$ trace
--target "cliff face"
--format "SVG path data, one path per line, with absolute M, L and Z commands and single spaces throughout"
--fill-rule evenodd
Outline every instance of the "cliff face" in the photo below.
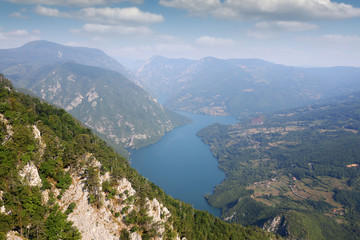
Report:
M 14 228 L 9 227 L 6 235 L 8 239 L 35 239 L 50 238 L 51 233 L 47 233 L 48 227 L 41 230 L 46 235 L 41 237 L 38 232 L 35 238 L 33 231 L 39 232 L 40 225 L 48 225 L 47 221 L 53 212 L 60 214 L 76 234 L 71 234 L 71 239 L 78 239 L 80 235 L 84 239 L 119 239 L 121 235 L 133 239 L 140 239 L 145 236 L 155 239 L 164 239 L 165 234 L 173 232 L 174 236 L 178 236 L 169 220 L 171 213 L 159 200 L 142 195 L 137 192 L 127 178 L 125 173 L 115 177 L 97 158 L 104 160 L 104 153 L 112 163 L 125 166 L 122 170 L 112 166 L 110 170 L 119 170 L 124 172 L 128 166 L 127 161 L 114 153 L 107 155 L 107 147 L 96 146 L 96 141 L 103 145 L 99 139 L 91 135 L 76 122 L 72 122 L 73 128 L 61 124 L 69 115 L 60 110 L 60 117 L 53 114 L 59 110 L 38 102 L 27 107 L 31 110 L 47 112 L 42 119 L 34 113 L 29 115 L 29 110 L 20 106 L 24 102 L 31 101 L 31 98 L 20 95 L 8 87 L 1 89 L 2 100 L 0 113 L 1 167 L 6 167 L 6 163 L 15 166 L 7 172 L 0 171 L 2 181 L 0 185 L 0 222 L 5 218 L 15 217 L 15 222 L 25 222 Z M 43 223 L 38 226 L 32 220 L 38 217 L 35 208 L 42 212 L 42 208 L 51 210 L 40 213 Z M 18 188 L 26 189 L 28 196 L 20 194 L 16 200 L 10 195 L 16 192 Z M 30 214 L 30 219 L 24 221 L 22 215 Z M 56 134 L 56 128 L 62 128 L 60 136 Z M 14 200 L 19 202 L 12 206 Z M 81 131 L 74 135 L 74 131 Z M 62 231 L 61 227 L 55 231 Z M 11 157 L 6 159 L 7 154 Z M 44 107 L 49 109 L 38 109 Z M 61 121 L 56 124 L 54 121 Z
M 116 195 L 111 198 L 108 197 L 101 185 L 105 182 L 111 180 L 110 173 L 106 171 L 104 175 L 100 175 L 101 163 L 94 158 L 91 154 L 85 154 L 82 161 L 88 166 L 95 167 L 99 185 L 100 199 L 101 205 L 96 207 L 89 203 L 89 193 L 86 189 L 85 182 L 88 180 L 84 175 L 86 168 L 80 169 L 78 173 L 71 173 L 72 182 L 67 190 L 60 195 L 61 190 L 52 185 L 50 189 L 41 191 L 43 205 L 49 205 L 50 194 L 60 196 L 52 205 L 57 204 L 62 212 L 66 212 L 70 207 L 72 211 L 67 217 L 80 232 L 83 239 L 119 239 L 121 233 L 125 231 L 131 232 L 129 235 L 130 239 L 142 239 L 140 234 L 130 229 L 138 228 L 136 224 L 125 224 L 124 222 L 129 215 L 134 212 L 145 211 L 145 215 L 151 220 L 147 222 L 147 228 L 152 228 L 155 233 L 152 239 L 163 239 L 166 227 L 173 228 L 167 221 L 172 215 L 167 208 L 155 198 L 151 200 L 145 198 L 145 205 L 141 208 L 137 203 L 139 199 L 136 192 L 132 187 L 130 182 L 125 178 L 118 180 L 114 186 Z M 32 187 L 42 187 L 42 182 L 38 169 L 32 161 L 19 170 L 18 174 L 22 184 Z M 26 239 L 15 231 L 10 231 L 6 234 L 8 239 Z M 11 212 L 7 212 L 6 208 L 3 204 L 0 211 L 5 214 L 10 216 Z M 39 142 L 42 142 L 41 135 L 38 131 L 34 131 Z M 1 193 L 0 200 L 2 200 L 3 191 Z M 177 236 L 176 239 L 181 239 Z
M 86 179 L 81 179 L 81 175 L 72 175 L 73 180 L 67 191 L 63 195 L 59 202 L 60 207 L 64 212 L 68 208 L 70 204 L 75 203 L 76 206 L 68 216 L 68 218 L 81 233 L 83 239 L 119 239 L 120 235 L 122 231 L 130 231 L 130 239 L 141 239 L 141 235 L 135 231 L 131 232 L 131 229 L 136 228 L 136 224 L 125 224 L 124 222 L 132 211 L 138 212 L 144 210 L 148 218 L 152 220 L 147 223 L 147 228 L 153 228 L 156 233 L 153 239 L 163 239 L 163 235 L 165 231 L 165 227 L 167 220 L 171 215 L 167 208 L 160 204 L 156 198 L 152 200 L 146 199 L 146 203 L 144 207 L 139 207 L 136 203 L 138 199 L 136 191 L 132 187 L 130 182 L 125 178 L 118 180 L 116 185 L 114 186 L 117 194 L 110 199 L 106 195 L 101 186 L 98 191 L 101 191 L 100 200 L 102 203 L 100 207 L 95 207 L 89 204 L 89 191 L 83 191 Z M 99 176 L 100 184 L 110 180 L 110 175 L 107 171 L 103 176 Z M 96 166 L 101 168 L 101 163 Z M 172 227 L 169 223 L 168 227 Z
M 254 239 L 268 239 L 274 236 L 259 229 L 227 224 L 205 212 L 196 210 L 188 204 L 176 200 L 165 194 L 163 190 L 152 184 L 130 167 L 127 160 L 115 152 L 102 141 L 63 110 L 41 102 L 37 99 L 16 92 L 7 79 L 0 76 L 0 239 L 132 239 L 136 240 L 145 239 L 238 239 L 250 237 Z

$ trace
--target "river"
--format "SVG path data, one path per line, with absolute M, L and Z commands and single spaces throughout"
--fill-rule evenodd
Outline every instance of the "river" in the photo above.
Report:
M 212 192 L 214 187 L 224 179 L 225 175 L 218 167 L 217 159 L 213 157 L 208 146 L 202 142 L 200 138 L 196 136 L 196 132 L 203 128 L 216 122 L 226 124 L 231 124 L 236 123 L 235 117 L 223 117 L 192 114 L 184 112 L 178 112 L 194 120 L 191 124 L 185 126 L 179 127 L 168 133 L 158 142 L 147 147 L 132 151 L 130 156 L 131 166 L 138 170 L 140 174 L 147 178 L 160 187 L 168 194 L 175 198 L 191 204 L 196 208 L 201 210 L 205 210 L 211 213 L 215 216 L 220 216 L 220 209 L 214 208 L 209 205 L 204 198 L 204 195 Z

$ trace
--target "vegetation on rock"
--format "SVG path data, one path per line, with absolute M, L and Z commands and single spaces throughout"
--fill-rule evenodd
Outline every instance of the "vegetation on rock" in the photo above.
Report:
M 79 196 L 88 196 L 86 204 L 90 204 L 94 212 L 102 210 L 102 214 L 111 212 L 109 219 L 121 227 L 116 231 L 110 236 L 124 239 L 130 238 L 134 233 L 145 239 L 152 239 L 156 237 L 167 239 L 183 238 L 194 239 L 274 239 L 273 235 L 255 227 L 244 227 L 240 225 L 226 223 L 206 212 L 193 209 L 191 205 L 174 199 L 164 193 L 164 191 L 138 174 L 136 170 L 132 169 L 126 159 L 115 152 L 103 141 L 82 125 L 65 111 L 54 107 L 35 98 L 17 92 L 6 78 L 0 75 L 0 114 L 1 118 L 0 139 L 0 239 L 4 239 L 10 231 L 16 231 L 22 236 L 29 239 L 79 239 L 87 232 L 79 231 L 79 223 L 68 221 L 75 218 L 75 214 L 83 214 L 80 208 L 81 202 L 76 202 L 67 196 L 78 192 L 79 187 L 83 188 Z M 38 171 L 41 184 L 33 185 L 21 178 L 19 174 L 30 161 Z M 159 218 L 168 220 L 155 222 L 148 209 L 149 201 L 154 202 L 156 197 L 162 207 Z M 25 171 L 24 178 L 32 177 L 29 171 Z

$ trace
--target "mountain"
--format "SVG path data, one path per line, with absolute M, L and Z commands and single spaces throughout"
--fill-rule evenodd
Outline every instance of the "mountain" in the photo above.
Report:
M 35 98 L 17 92 L 9 80 L 0 74 L 0 239 L 133 239 L 183 239 L 277 239 L 274 235 L 257 228 L 225 223 L 206 212 L 198 210 L 165 194 L 163 190 L 148 181 L 129 166 L 128 161 L 110 148 L 103 141 L 82 125 L 63 109 L 56 108 Z
M 247 113 L 268 112 L 291 108 L 306 105 L 320 99 L 351 92 L 355 90 L 360 90 L 360 68 L 350 67 L 316 68 L 307 68 L 291 67 L 272 63 L 259 59 L 228 59 L 224 60 L 208 57 L 196 61 L 183 59 L 168 59 L 161 57 L 154 57 L 145 62 L 135 73 L 142 86 L 155 96 L 161 96 L 165 100 L 165 105 L 172 109 L 180 110 L 213 115 L 242 115 Z
M 160 98 L 170 96 L 174 94 L 175 89 L 183 84 L 178 82 L 179 75 L 187 70 L 195 61 L 186 59 L 169 59 L 159 56 L 155 56 L 150 59 L 146 61 L 135 71 L 134 71 L 137 78 L 141 85 L 153 95 Z
M 360 177 L 360 148 L 360 91 L 349 95 L 333 99 L 330 104 L 320 104 L 280 112 L 273 114 L 260 115 L 249 119 L 243 118 L 241 122 L 235 125 L 213 125 L 199 131 L 198 134 L 206 144 L 209 144 L 213 153 L 218 159 L 220 168 L 226 172 L 226 178 L 222 183 L 215 187 L 214 193 L 206 196 L 207 200 L 212 206 L 222 208 L 222 218 L 230 222 L 240 223 L 246 225 L 257 225 L 279 234 L 288 239 L 360 239 L 359 223 Z
M 52 42 L 41 40 L 30 42 L 21 47 L 12 49 L 0 49 L 0 64 L 2 72 L 13 71 L 21 74 L 20 69 L 27 70 L 30 68 L 35 68 L 39 66 L 70 62 L 103 68 L 119 72 L 128 77 L 132 74 L 123 66 L 115 60 L 104 53 L 103 51 L 96 49 L 81 47 L 75 47 L 65 46 Z
M 99 50 L 81 48 L 67 47 L 45 41 L 36 41 L 17 49 L 1 50 L 0 55 L 0 69 L 20 87 L 31 91 L 38 96 L 51 103 L 63 108 L 72 114 L 90 128 L 94 130 L 107 140 L 114 147 L 125 147 L 138 148 L 156 142 L 168 131 L 187 122 L 185 118 L 164 108 L 145 91 L 120 73 L 125 68 Z M 102 67 L 113 69 L 119 71 L 113 71 Z

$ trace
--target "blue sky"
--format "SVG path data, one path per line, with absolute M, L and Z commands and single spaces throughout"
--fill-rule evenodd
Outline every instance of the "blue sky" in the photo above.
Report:
M 47 40 L 66 45 L 99 48 L 116 59 L 128 58 L 133 59 L 147 59 L 154 55 L 160 55 L 172 58 L 186 58 L 197 59 L 208 56 L 223 58 L 260 58 L 280 64 L 302 66 L 332 66 L 337 65 L 360 66 L 360 0 L 354 0 L 159 0 L 0 0 L 0 49 L 18 47 L 32 40 Z

